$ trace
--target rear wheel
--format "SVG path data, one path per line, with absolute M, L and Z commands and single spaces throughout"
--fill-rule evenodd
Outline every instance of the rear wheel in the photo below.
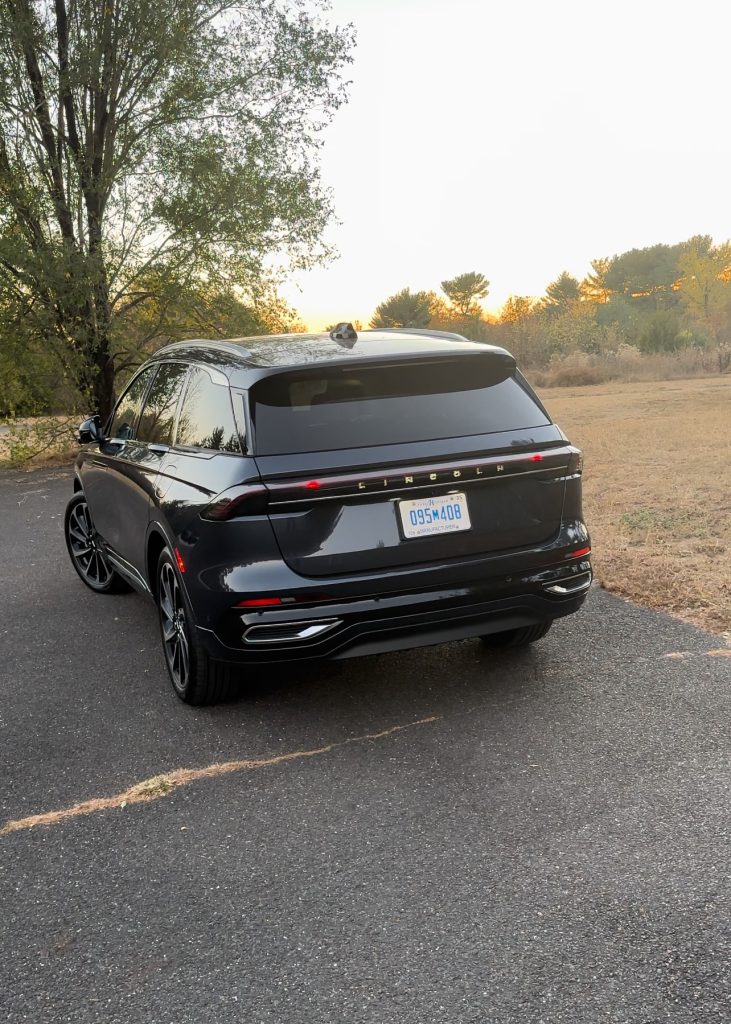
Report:
M 129 590 L 128 584 L 115 572 L 110 563 L 94 527 L 87 501 L 83 493 L 77 493 L 70 500 L 66 509 L 64 524 L 66 544 L 73 565 L 78 575 L 89 588 L 98 593 L 111 593 Z
M 498 649 L 506 649 L 522 647 L 533 643 L 539 640 L 547 634 L 553 623 L 551 619 L 532 625 L 485 635 L 481 637 L 483 644 L 489 648 Z
M 168 673 L 176 694 L 185 703 L 199 706 L 216 703 L 230 698 L 236 692 L 236 673 L 232 666 L 212 661 L 198 640 L 193 613 L 173 558 L 168 549 L 163 549 L 159 559 L 157 573 L 157 599 L 163 647 Z

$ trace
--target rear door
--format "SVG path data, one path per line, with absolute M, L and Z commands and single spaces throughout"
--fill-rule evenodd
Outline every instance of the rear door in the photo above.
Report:
M 568 454 L 562 436 L 515 370 L 512 358 L 485 353 L 378 365 L 313 367 L 271 375 L 254 384 L 248 397 L 257 466 L 270 492 L 270 518 L 284 558 L 295 571 L 307 576 L 363 573 L 401 566 L 420 566 L 543 544 L 556 534 L 560 525 Z
M 164 362 L 151 367 L 138 377 L 128 393 L 130 399 L 119 402 L 111 424 L 111 438 L 103 447 L 105 455 L 105 468 L 102 485 L 92 505 L 92 514 L 104 538 L 117 556 L 140 573 L 144 573 L 144 557 L 147 525 L 155 481 L 159 473 L 162 459 L 171 444 L 176 411 L 187 372 L 187 365 L 175 362 Z
M 250 460 L 242 459 L 239 433 L 231 402 L 231 395 L 227 379 L 215 369 L 193 365 L 190 370 L 178 416 L 173 446 L 162 458 L 155 486 L 155 500 L 163 511 L 166 524 L 176 536 L 210 501 L 213 496 L 251 476 Z M 259 479 L 254 466 L 253 474 Z
M 144 398 L 155 374 L 157 367 L 153 365 L 144 369 L 134 377 L 118 402 L 109 425 L 107 438 L 89 453 L 83 464 L 82 480 L 95 528 L 114 552 L 121 553 L 121 538 L 122 524 L 128 520 L 131 513 L 130 490 L 128 483 L 128 466 L 135 453 L 135 433 Z

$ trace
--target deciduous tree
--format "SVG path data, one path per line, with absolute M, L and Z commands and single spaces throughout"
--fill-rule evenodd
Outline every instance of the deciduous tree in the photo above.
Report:
M 529 316 L 535 305 L 535 300 L 530 297 L 513 295 L 508 298 L 500 311 L 499 320 L 500 323 L 519 323 Z
M 719 317 L 729 313 L 731 305 L 731 243 L 725 243 L 718 246 L 691 246 L 679 257 L 678 266 L 681 276 L 678 287 L 683 302 L 691 316 L 702 322 L 716 333 Z
M 344 97 L 342 73 L 350 53 L 351 31 L 331 28 L 319 17 L 320 0 L 237 0 L 0 0 L 0 293 L 26 328 L 51 349 L 104 416 L 110 411 L 114 394 L 117 337 L 136 308 L 177 300 L 196 282 L 246 291 L 272 256 L 304 266 L 327 253 L 318 241 L 330 214 L 330 198 L 319 182 L 316 160 L 319 132 Z

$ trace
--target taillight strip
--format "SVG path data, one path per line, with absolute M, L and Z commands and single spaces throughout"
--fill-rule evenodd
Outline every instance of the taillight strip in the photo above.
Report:
M 457 486 L 521 475 L 532 475 L 571 470 L 572 458 L 580 453 L 572 446 L 563 446 L 538 452 L 528 452 L 416 466 L 398 467 L 347 475 L 308 477 L 298 481 L 289 480 L 281 481 L 266 480 L 270 506 L 320 501 L 338 497 L 360 496 L 434 487 L 447 484 Z

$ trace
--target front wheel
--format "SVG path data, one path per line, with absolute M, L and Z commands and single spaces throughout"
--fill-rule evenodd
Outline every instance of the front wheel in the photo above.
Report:
M 166 548 L 161 554 L 158 562 L 156 591 L 163 648 L 168 673 L 176 694 L 183 702 L 194 705 L 213 704 L 230 698 L 237 688 L 234 669 L 230 666 L 212 661 L 198 639 L 193 613 L 172 555 Z
M 79 492 L 70 499 L 65 512 L 64 527 L 66 544 L 74 568 L 81 579 L 89 588 L 98 593 L 111 593 L 129 590 L 128 584 L 115 572 L 110 563 L 94 527 L 87 501 L 83 493 Z
M 533 643 L 539 640 L 547 634 L 554 621 L 550 619 L 533 625 L 517 628 L 485 635 L 480 638 L 485 646 L 495 649 L 506 649 L 522 647 Z

